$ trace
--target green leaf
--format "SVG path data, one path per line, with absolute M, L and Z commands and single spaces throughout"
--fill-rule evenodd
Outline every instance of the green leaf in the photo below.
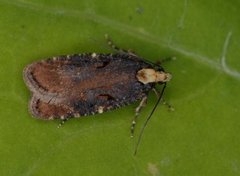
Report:
M 131 1 L 93 0 L 72 1 L 62 0 L 57 1 L 37 0 L 0 0 L 0 104 L 0 115 L 1 119 L 0 128 L 0 175 L 108 175 L 178 175 L 207 175 L 211 176 L 228 175 L 240 175 L 240 96 L 239 92 L 240 84 L 240 42 L 240 18 L 239 13 L 240 3 L 236 0 L 225 1 L 221 0 L 197 0 L 141 1 L 135 0 Z M 160 105 L 153 116 L 144 133 L 137 156 L 133 156 L 135 144 L 141 127 L 156 101 L 154 94 L 150 94 L 148 105 L 142 112 L 137 123 L 136 134 L 134 138 L 130 139 L 130 126 L 137 103 L 121 109 L 99 115 L 70 120 L 61 129 L 56 128 L 60 121 L 43 121 L 32 118 L 27 109 L 30 93 L 22 80 L 22 70 L 27 64 L 45 58 L 65 54 L 89 52 L 111 52 L 107 47 L 104 38 L 104 33 L 108 33 L 121 48 L 131 49 L 143 57 L 154 62 L 167 57 L 175 57 L 176 60 L 164 63 L 163 68 L 172 73 L 173 78 L 167 86 L 164 98 L 175 107 L 175 112 L 169 112 L 165 106 Z

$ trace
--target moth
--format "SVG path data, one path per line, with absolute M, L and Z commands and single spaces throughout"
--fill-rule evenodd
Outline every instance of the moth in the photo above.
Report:
M 70 118 L 78 118 L 83 116 L 87 116 L 112 110 L 125 106 L 137 101 L 141 101 L 136 109 L 135 116 L 132 122 L 131 131 L 133 135 L 137 117 L 142 107 L 146 104 L 148 93 L 152 90 L 160 93 L 158 100 L 151 114 L 152 114 L 160 101 L 167 82 L 171 79 L 171 74 L 166 72 L 160 65 L 153 63 L 142 58 L 132 52 L 119 49 L 113 44 L 111 40 L 108 40 L 108 44 L 118 51 L 117 53 L 103 54 L 93 53 L 59 56 L 35 62 L 26 66 L 23 72 L 24 81 L 32 93 L 32 96 L 29 105 L 30 113 L 35 117 L 46 120 L 61 119 L 64 121 Z M 156 84 L 162 84 L 163 88 L 161 92 L 156 90 Z

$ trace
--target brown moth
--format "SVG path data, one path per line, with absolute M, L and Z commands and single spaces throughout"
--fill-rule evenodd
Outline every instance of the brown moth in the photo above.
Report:
M 160 101 L 167 82 L 171 79 L 171 75 L 165 71 L 160 65 L 152 63 L 130 52 L 122 50 L 115 54 L 101 54 L 93 53 L 68 55 L 55 57 L 35 62 L 25 67 L 23 74 L 24 80 L 26 84 L 32 93 L 32 97 L 29 104 L 29 110 L 33 116 L 44 120 L 59 119 L 66 120 L 72 117 L 78 118 L 79 117 L 93 115 L 97 113 L 101 113 L 122 107 L 137 101 L 141 101 L 139 105 L 136 109 L 135 117 L 133 121 L 131 130 L 133 135 L 137 117 L 142 107 L 146 104 L 148 93 L 152 90 L 156 91 L 156 84 L 163 84 L 164 86 L 159 96 L 158 101 L 153 109 L 149 119 Z M 109 40 L 109 45 L 113 44 Z M 117 48 L 113 45 L 116 50 Z

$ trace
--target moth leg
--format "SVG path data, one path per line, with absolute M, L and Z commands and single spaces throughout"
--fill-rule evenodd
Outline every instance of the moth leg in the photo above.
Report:
M 163 97 L 162 100 L 161 100 L 166 107 L 167 105 L 168 110 L 170 111 L 174 111 L 175 110 L 173 106 L 167 102 Z M 160 96 L 158 91 L 154 88 L 152 89 L 158 98 L 160 97 L 158 96 Z
M 120 48 L 116 46 L 108 35 L 109 34 L 105 34 L 105 38 L 107 42 L 108 45 L 114 50 L 120 53 L 125 53 L 135 56 L 137 56 L 134 52 L 129 49 L 130 50 L 125 50 Z
M 139 105 L 135 110 L 135 115 L 132 121 L 131 130 L 131 137 L 133 137 L 136 124 L 136 121 L 142 108 L 146 105 L 147 101 L 147 96 L 144 96 L 141 101 Z
M 57 128 L 59 128 L 63 126 L 70 118 L 68 117 L 66 117 L 62 119 Z
M 152 89 L 156 95 L 157 97 L 158 99 L 159 97 L 160 96 L 158 91 L 154 88 L 152 88 Z
M 163 105 L 167 106 L 168 110 L 168 111 L 172 111 L 170 112 L 175 111 L 174 107 L 168 102 L 163 98 L 162 100 L 163 104 Z

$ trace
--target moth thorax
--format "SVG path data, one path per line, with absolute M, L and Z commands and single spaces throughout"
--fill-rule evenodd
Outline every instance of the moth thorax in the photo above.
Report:
M 138 80 L 139 81 L 143 83 L 143 84 L 162 82 L 168 82 L 171 78 L 172 77 L 170 73 L 167 73 L 163 71 L 157 71 L 153 69 L 149 68 L 146 68 L 142 69 L 138 71 L 136 76 Z

